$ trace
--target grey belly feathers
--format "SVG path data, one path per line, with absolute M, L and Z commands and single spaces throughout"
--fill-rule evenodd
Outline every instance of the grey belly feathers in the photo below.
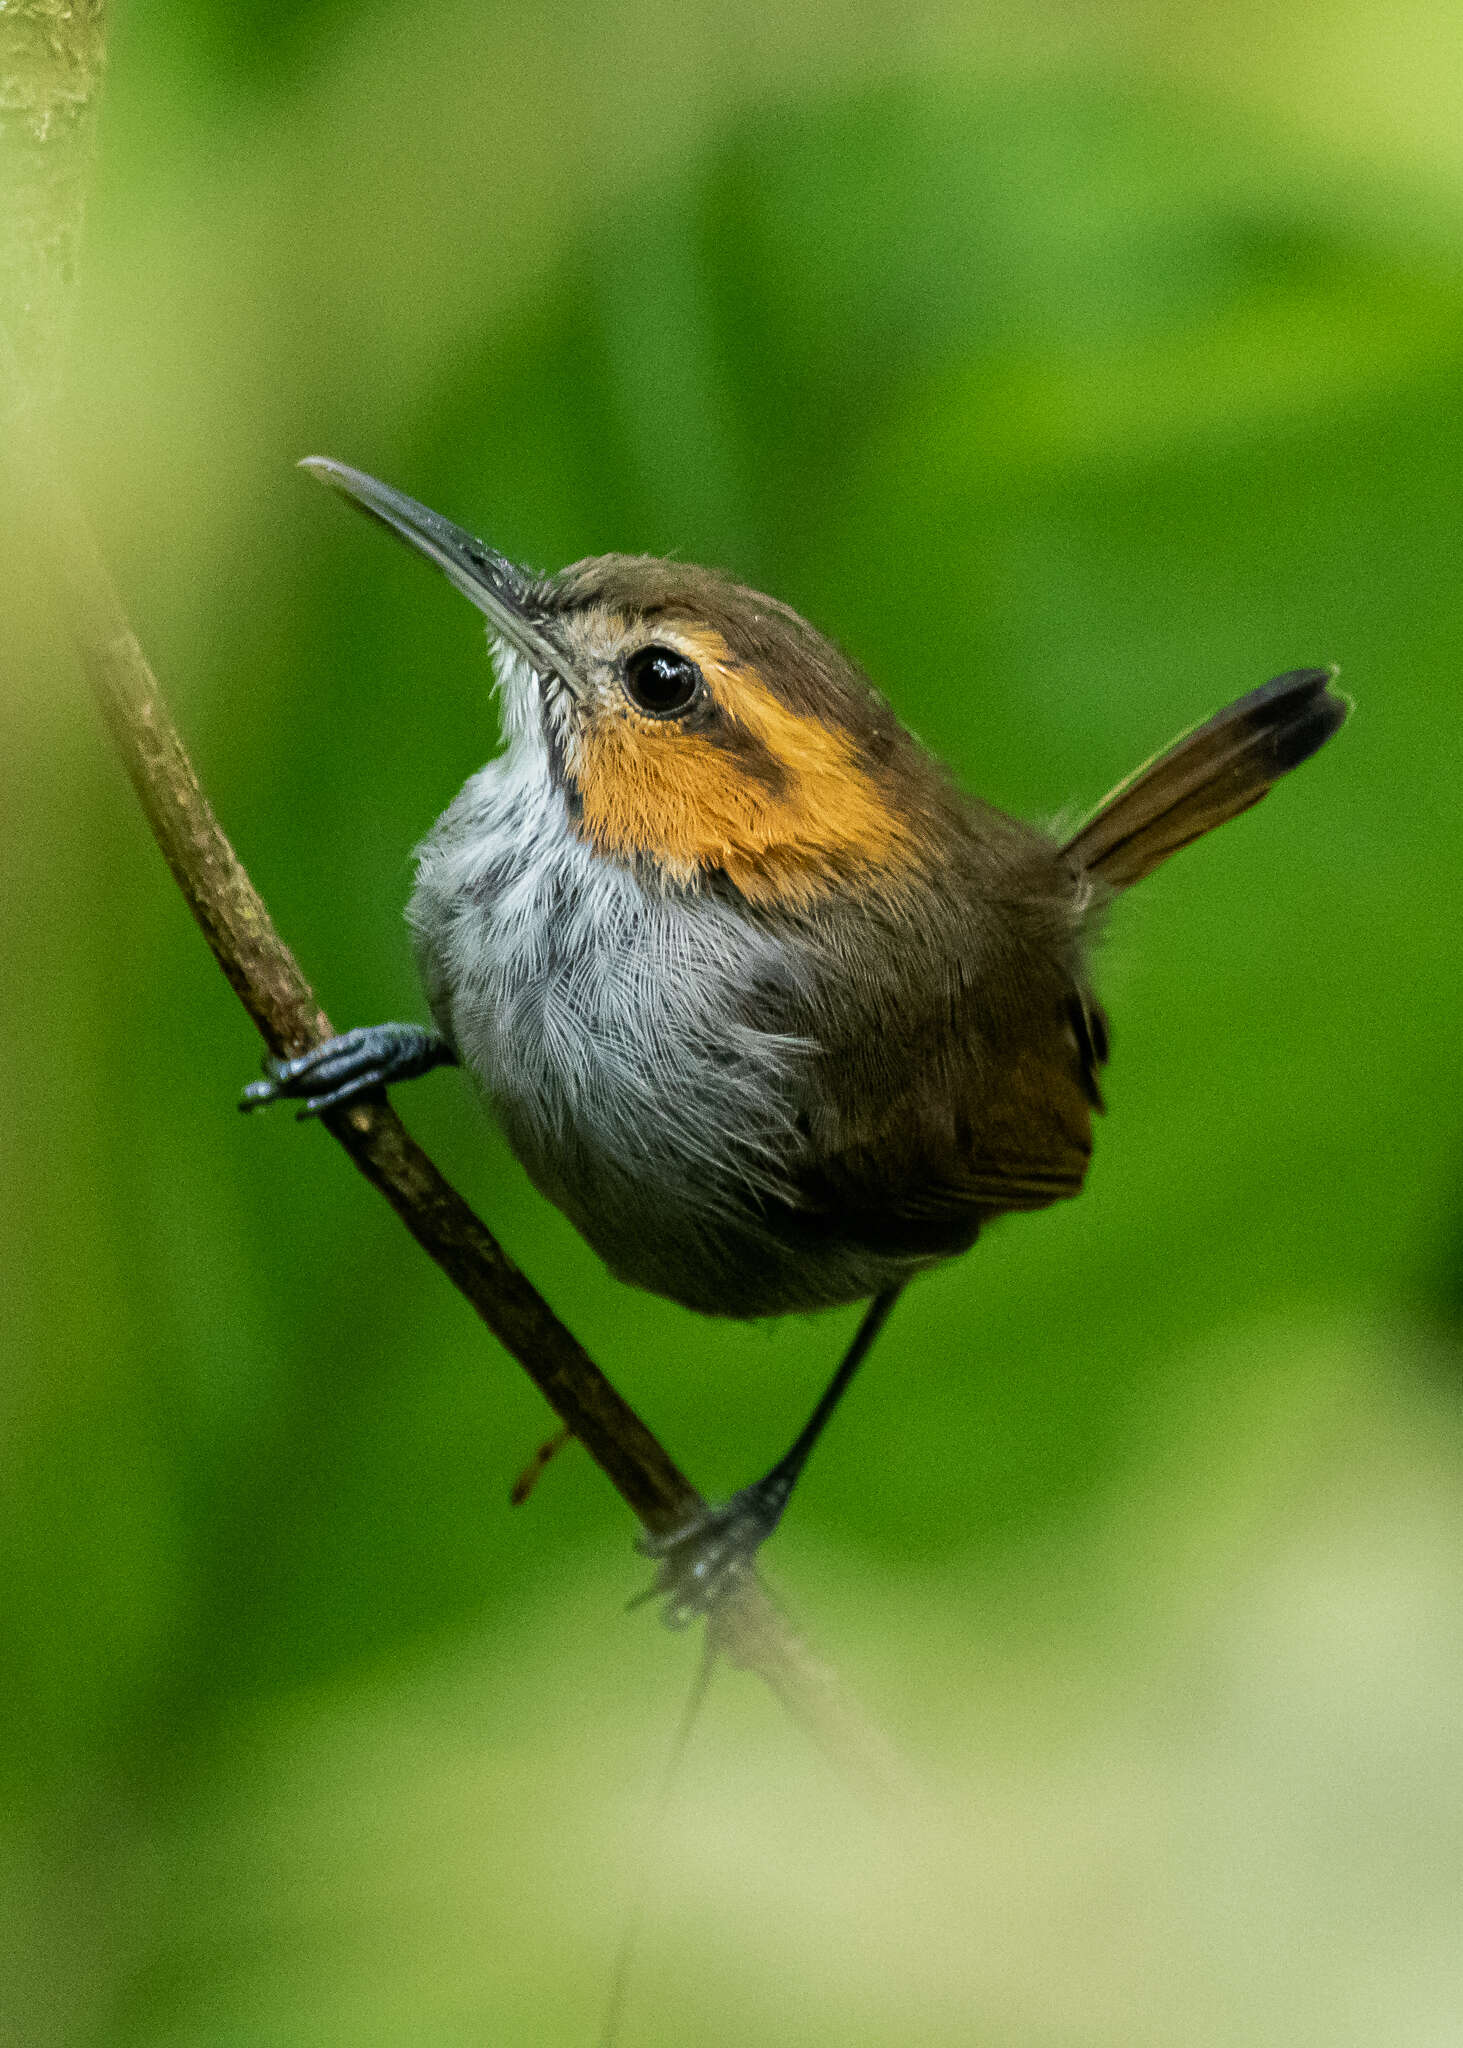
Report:
M 578 838 L 527 734 L 469 781 L 423 845 L 408 917 L 436 1025 L 481 1086 L 530 1178 L 574 1223 L 616 1276 L 705 1312 L 747 1317 L 813 1309 L 863 1297 L 910 1271 L 913 1262 L 854 1245 L 789 1243 L 772 1221 L 795 1196 L 794 1176 L 806 1147 L 805 1083 L 818 1048 L 807 1038 L 756 1023 L 759 993 L 770 1010 L 787 1010 L 798 970 L 790 950 L 709 895 L 667 904 L 617 863 L 602 858 Z

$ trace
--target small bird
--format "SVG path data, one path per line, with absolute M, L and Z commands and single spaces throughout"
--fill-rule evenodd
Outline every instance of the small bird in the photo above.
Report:
M 993 1218 L 1077 1195 L 1086 1174 L 1109 1032 L 1090 982 L 1089 953 L 1111 900 L 1183 846 L 1252 805 L 1336 732 L 1350 709 L 1323 669 L 1292 670 L 1242 697 L 1137 770 L 1065 841 L 964 794 L 850 660 L 789 607 L 707 569 L 645 556 L 603 555 L 538 578 L 414 500 L 346 465 L 313 456 L 302 464 L 427 556 L 485 617 L 497 671 L 505 749 L 469 780 L 422 844 L 408 918 L 435 1028 L 393 1023 L 351 1031 L 297 1058 L 270 1062 L 240 1107 L 297 1097 L 310 1117 L 445 1063 L 468 1068 L 536 1187 L 567 1215 L 616 1277 L 710 1315 L 755 1318 L 869 1302 L 858 1333 L 803 1432 L 763 1478 L 669 1534 L 643 1540 L 674 1626 L 712 1609 L 777 1523 L 810 1451 L 909 1278 L 968 1249 Z

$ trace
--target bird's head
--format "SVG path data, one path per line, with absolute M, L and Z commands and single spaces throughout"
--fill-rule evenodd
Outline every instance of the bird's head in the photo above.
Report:
M 321 457 L 303 464 L 430 558 L 485 617 L 496 650 L 509 738 L 531 749 L 560 790 L 575 830 L 598 851 L 680 888 L 723 879 L 758 907 L 802 908 L 834 889 L 867 887 L 890 895 L 927 862 L 952 798 L 944 777 L 854 665 L 791 609 L 714 572 L 652 557 L 608 555 L 582 561 L 549 578 L 534 577 L 436 513 L 362 473 Z

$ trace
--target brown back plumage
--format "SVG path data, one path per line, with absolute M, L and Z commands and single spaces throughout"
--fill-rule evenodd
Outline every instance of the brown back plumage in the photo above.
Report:
M 1311 756 L 1342 725 L 1350 710 L 1346 700 L 1329 689 L 1332 671 L 1293 670 L 1250 692 L 1183 737 L 1120 784 L 1063 850 L 1110 890 L 1122 890 L 1146 876 L 1174 852 L 1259 801 L 1277 780 Z

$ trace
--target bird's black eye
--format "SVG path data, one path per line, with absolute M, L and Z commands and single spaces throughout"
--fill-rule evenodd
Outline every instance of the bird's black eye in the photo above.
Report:
M 625 673 L 625 688 L 632 702 L 639 710 L 653 717 L 670 718 L 685 712 L 695 700 L 702 681 L 701 672 L 692 660 L 672 648 L 653 644 L 639 648 L 627 658 Z

